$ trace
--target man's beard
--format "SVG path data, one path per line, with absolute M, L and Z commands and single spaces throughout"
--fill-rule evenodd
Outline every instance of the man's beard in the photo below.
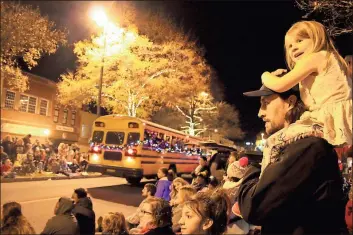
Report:
M 284 125 L 280 126 L 276 125 L 271 122 L 268 123 L 270 123 L 270 127 L 268 131 L 266 131 L 267 135 L 270 136 L 282 129 L 284 128 Z

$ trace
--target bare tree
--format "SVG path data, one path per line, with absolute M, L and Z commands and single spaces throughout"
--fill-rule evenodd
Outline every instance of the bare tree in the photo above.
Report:
M 342 34 L 351 33 L 353 32 L 353 0 L 296 0 L 296 4 L 298 8 L 306 13 L 303 17 L 305 19 L 322 18 L 322 23 L 326 26 L 328 31 L 331 36 L 337 36 Z

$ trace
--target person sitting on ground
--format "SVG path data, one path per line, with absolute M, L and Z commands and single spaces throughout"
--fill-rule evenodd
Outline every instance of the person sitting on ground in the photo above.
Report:
M 195 234 L 200 235 L 221 235 L 226 231 L 228 219 L 228 213 L 230 209 L 230 204 L 229 199 L 226 193 L 223 189 L 219 188 L 215 190 L 210 190 L 206 192 L 202 193 L 197 193 L 194 198 L 190 200 L 185 202 L 182 211 L 182 216 L 179 222 L 181 229 L 181 233 L 187 235 Z
M 138 228 L 134 228 L 130 230 L 130 234 L 158 235 L 174 235 L 174 234 L 171 228 L 171 223 L 172 215 L 171 208 L 168 202 L 164 199 L 155 197 L 152 197 L 148 199 L 147 198 L 141 209 L 140 224 Z
M 72 211 L 72 212 L 76 218 L 79 225 L 80 230 L 80 234 L 85 235 L 95 234 L 95 213 L 93 210 L 93 205 L 91 200 L 88 196 L 87 198 L 87 193 L 85 189 L 81 188 L 77 188 L 79 189 L 75 189 L 72 198 L 74 201 L 74 207 Z
M 4 176 L 6 178 L 11 178 L 15 176 L 14 172 L 13 171 L 13 167 L 12 163 L 10 159 L 6 159 L 4 163 L 4 164 L 1 165 L 1 176 Z
M 26 160 L 23 161 L 22 166 L 22 173 L 25 174 L 32 174 L 36 171 L 36 167 L 35 167 L 33 154 L 29 153 L 28 152 Z
M 102 234 L 105 235 L 129 235 L 128 230 L 126 225 L 125 218 L 123 214 L 118 212 L 112 213 L 114 212 L 110 212 L 103 217 L 102 224 Z
M 176 198 L 177 194 L 179 190 L 182 186 L 189 185 L 189 183 L 187 181 L 180 177 L 178 177 L 174 179 L 171 185 L 171 191 L 170 196 L 171 200 L 170 201 L 170 205 L 172 206 L 174 205 L 174 201 Z
M 35 230 L 34 229 L 25 217 L 23 216 L 20 203 L 15 202 L 6 202 L 2 207 L 1 233 L 2 234 L 17 234 L 19 235 L 36 234 Z
M 174 201 L 174 205 L 172 207 L 172 228 L 173 232 L 178 233 L 182 230 L 181 229 L 179 223 L 178 223 L 181 218 L 183 206 L 183 203 L 189 200 L 196 194 L 196 190 L 190 185 L 184 185 L 179 188 L 177 195 Z
M 15 144 L 12 140 L 10 135 L 6 135 L 1 144 L 1 147 L 2 145 L 4 149 L 3 150 L 9 157 L 14 164 L 15 160 L 16 155 L 15 150 Z
M 85 154 L 80 155 L 82 156 L 82 160 L 81 158 L 79 164 L 81 172 L 86 172 L 88 167 L 89 162 L 87 160 L 87 155 Z
M 9 157 L 7 153 L 5 152 L 4 151 L 4 147 L 2 146 L 0 146 L 0 151 L 1 159 L 1 163 L 4 164 L 6 159 L 9 159 Z
M 80 167 L 76 159 L 73 159 L 72 164 L 69 165 L 69 169 L 70 169 L 72 173 L 76 173 L 80 172 Z
M 32 138 L 31 134 L 26 135 L 25 138 L 24 136 L 22 140 L 23 140 L 25 147 L 27 144 L 31 144 L 31 136 Z
M 56 234 L 65 235 L 79 235 L 79 226 L 77 221 L 75 217 L 72 213 L 72 211 L 74 207 L 73 201 L 69 198 L 65 197 L 61 197 L 56 204 L 54 211 L 55 215 L 55 216 L 48 220 L 44 229 L 41 234 L 50 235 L 58 235 Z
M 159 169 L 157 173 L 159 179 L 156 186 L 157 190 L 155 196 L 156 197 L 165 199 L 166 201 L 170 201 L 170 185 L 172 184 L 171 179 L 172 175 L 169 173 L 167 168 L 162 167 L 162 168 Z
M 144 186 L 144 187 L 142 191 L 142 197 L 146 197 L 145 198 L 140 204 L 138 208 L 135 213 L 126 218 L 126 220 L 129 226 L 129 230 L 130 229 L 134 227 L 137 227 L 140 223 L 141 209 L 146 200 L 154 196 L 156 192 L 156 187 L 154 184 L 148 183 Z

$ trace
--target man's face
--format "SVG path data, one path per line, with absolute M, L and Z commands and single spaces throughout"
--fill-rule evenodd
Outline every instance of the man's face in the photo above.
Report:
M 147 197 L 148 196 L 148 192 L 147 187 L 144 187 L 142 191 L 142 195 L 143 197 Z
M 289 109 L 289 105 L 286 101 L 281 98 L 276 94 L 272 94 L 274 95 L 266 96 L 262 96 L 261 99 L 261 106 L 258 115 L 261 119 L 262 118 L 265 123 L 265 128 L 267 135 L 271 135 L 285 127 L 286 122 L 285 121 L 285 116 L 287 112 Z

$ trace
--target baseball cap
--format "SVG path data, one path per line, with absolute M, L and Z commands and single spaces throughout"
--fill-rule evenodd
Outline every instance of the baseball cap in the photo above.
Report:
M 294 86 L 294 87 L 287 91 L 282 93 L 276 92 L 270 89 L 263 85 L 262 85 L 260 89 L 259 90 L 251 91 L 243 93 L 245 96 L 254 97 L 268 96 L 273 94 L 277 94 L 290 93 L 294 93 L 298 95 L 299 89 L 299 85 Z
M 262 85 L 260 89 L 259 90 L 251 91 L 243 93 L 246 96 L 252 97 L 267 96 L 278 93 L 274 91 L 273 91 L 266 87 L 267 86 Z

